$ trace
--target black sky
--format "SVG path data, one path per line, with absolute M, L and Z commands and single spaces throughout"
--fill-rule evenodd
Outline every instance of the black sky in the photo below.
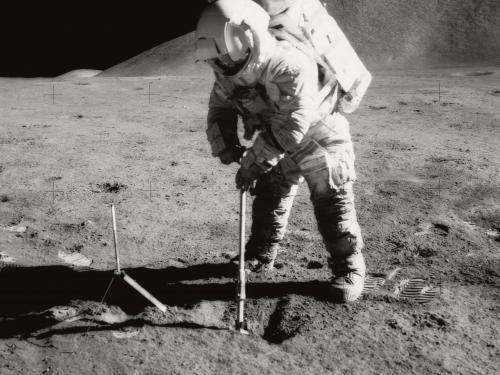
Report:
M 12 2 L 11 6 L 3 8 L 0 15 L 0 76 L 22 76 L 26 77 L 43 76 L 55 76 L 73 69 L 85 68 L 94 69 L 105 69 L 166 41 L 194 30 L 200 11 L 206 4 L 206 0 L 168 0 L 152 2 L 139 1 L 125 2 L 103 1 L 97 4 L 90 2 L 74 1 L 58 2 L 46 1 L 23 1 Z

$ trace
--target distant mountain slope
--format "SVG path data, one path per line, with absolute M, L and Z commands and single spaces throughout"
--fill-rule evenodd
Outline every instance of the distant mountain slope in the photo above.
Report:
M 111 68 L 104 71 L 100 76 L 151 76 L 174 75 L 206 75 L 211 73 L 208 67 L 203 62 L 195 63 L 194 36 L 194 32 L 192 32 L 162 44 L 154 48 L 144 52 Z
M 440 66 L 454 64 L 489 63 L 500 64 L 500 0 L 326 0 L 329 11 L 341 26 L 353 45 L 367 65 L 373 68 L 398 67 Z M 160 45 L 107 70 L 102 75 L 109 76 L 203 75 L 207 74 L 208 70 L 204 65 L 194 63 L 194 34 L 190 33 Z
M 421 65 L 438 65 L 452 63 L 469 63 L 500 62 L 500 1 L 496 0 L 359 0 L 355 1 L 339 0 L 329 0 L 328 9 L 343 29 L 360 54 L 371 64 L 376 66 Z

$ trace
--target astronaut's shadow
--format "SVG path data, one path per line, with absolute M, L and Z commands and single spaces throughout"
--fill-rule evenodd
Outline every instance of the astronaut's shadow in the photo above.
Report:
M 36 267 L 7 267 L 0 270 L 0 337 L 10 337 L 20 330 L 12 327 L 29 324 L 40 325 L 48 324 L 40 313 L 54 306 L 65 306 L 78 301 L 93 301 L 100 302 L 112 278 L 116 277 L 106 302 L 109 304 L 118 306 L 127 313 L 133 315 L 143 311 L 150 303 L 119 278 L 114 276 L 113 271 L 79 270 L 64 266 L 38 266 Z M 202 301 L 235 301 L 236 291 L 236 267 L 231 264 L 201 264 L 185 267 L 169 267 L 162 269 L 134 268 L 125 270 L 127 274 L 133 278 L 163 303 L 172 306 L 190 306 Z M 326 299 L 327 283 L 319 281 L 295 282 L 270 282 L 248 282 L 247 287 L 247 298 L 253 299 L 268 298 L 278 298 L 293 294 L 310 296 L 321 300 Z

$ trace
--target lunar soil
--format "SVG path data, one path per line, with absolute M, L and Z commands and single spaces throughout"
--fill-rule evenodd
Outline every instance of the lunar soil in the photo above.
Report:
M 452 69 L 375 71 L 373 84 L 361 108 L 349 117 L 357 158 L 356 205 L 366 245 L 364 250 L 369 273 L 366 290 L 358 302 L 342 305 L 327 300 L 329 273 L 326 254 L 316 227 L 306 185 L 301 186 L 275 272 L 248 276 L 247 336 L 234 331 L 236 284 L 236 269 L 228 261 L 238 248 L 238 194 L 233 183 L 237 165 L 224 166 L 211 157 L 205 134 L 205 118 L 212 77 L 112 78 L 0 79 L 0 374 L 297 374 L 302 373 L 325 374 L 495 374 L 500 364 L 499 316 L 500 276 L 500 69 L 494 66 Z M 118 245 L 123 269 L 167 306 L 164 314 L 113 274 L 115 265 L 110 208 L 111 202 L 116 206 Z

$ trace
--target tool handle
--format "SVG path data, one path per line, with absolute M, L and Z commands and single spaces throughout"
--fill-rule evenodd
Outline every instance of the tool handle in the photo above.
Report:
M 246 214 L 246 190 L 242 189 L 240 191 L 240 199 L 239 234 L 239 268 L 244 270 L 245 238 Z
M 238 283 L 238 291 L 237 300 L 238 298 L 236 329 L 245 334 L 244 325 L 244 305 L 246 298 L 246 284 L 245 261 L 244 254 L 245 256 L 245 241 L 246 209 L 246 190 L 242 189 L 240 191 L 240 205 L 239 248 L 239 260 Z

